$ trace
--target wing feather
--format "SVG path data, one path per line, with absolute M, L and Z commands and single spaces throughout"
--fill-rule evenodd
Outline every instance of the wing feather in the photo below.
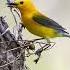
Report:
M 64 30 L 66 29 L 64 28 L 56 22 L 53 20 L 49 18 L 44 16 L 45 15 L 38 14 L 40 15 L 35 15 L 33 16 L 33 20 L 39 24 L 43 25 L 43 26 L 55 29 L 60 32 L 61 32 L 65 33 L 70 34 Z

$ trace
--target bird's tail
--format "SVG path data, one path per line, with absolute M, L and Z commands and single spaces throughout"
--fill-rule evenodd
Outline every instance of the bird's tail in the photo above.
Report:
M 63 37 L 69 37 L 70 39 L 70 35 L 69 32 L 65 31 L 66 30 L 61 30 L 61 32 L 59 33 L 61 33 Z
M 70 39 L 70 35 L 68 34 L 63 34 L 64 37 L 69 37 Z

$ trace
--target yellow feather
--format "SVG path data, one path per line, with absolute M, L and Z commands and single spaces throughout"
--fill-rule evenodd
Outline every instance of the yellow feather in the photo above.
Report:
M 33 4 L 33 2 L 32 4 L 30 0 L 20 0 L 24 2 L 22 5 L 16 0 L 15 2 L 18 3 L 18 6 L 16 7 L 20 10 L 21 14 L 21 18 L 23 23 L 24 21 L 23 25 L 25 25 L 25 26 L 28 30 L 30 32 L 33 34 L 37 35 L 38 36 L 46 38 L 48 37 L 51 38 L 59 36 L 58 35 L 56 31 L 54 29 L 46 27 L 47 26 L 43 26 L 39 24 L 34 21 L 33 22 L 32 16 L 34 16 L 34 14 L 38 14 L 40 12 L 38 12 Z

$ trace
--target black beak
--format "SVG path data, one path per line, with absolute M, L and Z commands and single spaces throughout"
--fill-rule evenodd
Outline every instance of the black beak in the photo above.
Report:
M 7 3 L 8 5 L 8 7 L 13 7 L 19 4 L 13 3 Z

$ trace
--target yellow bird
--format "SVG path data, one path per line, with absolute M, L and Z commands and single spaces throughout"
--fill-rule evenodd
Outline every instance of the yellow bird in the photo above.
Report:
M 50 43 L 50 42 L 49 38 L 62 37 L 70 37 L 69 33 L 65 31 L 65 28 L 64 28 L 56 22 L 48 17 L 39 12 L 34 5 L 31 0 L 15 0 L 14 3 L 9 3 L 9 5 L 15 7 L 19 9 L 21 14 L 21 19 L 23 23 L 21 24 L 26 27 L 28 31 L 35 35 L 39 36 L 45 39 L 47 39 L 47 42 Z

